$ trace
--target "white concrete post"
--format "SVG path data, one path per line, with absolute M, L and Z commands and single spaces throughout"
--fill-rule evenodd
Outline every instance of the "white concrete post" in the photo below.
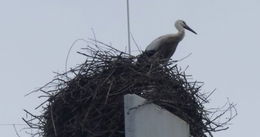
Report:
M 141 97 L 134 94 L 129 94 L 124 96 L 125 129 L 125 137 L 189 137 L 190 135 L 189 129 L 189 125 L 184 121 L 178 117 L 157 105 L 153 104 L 145 104 L 145 99 Z

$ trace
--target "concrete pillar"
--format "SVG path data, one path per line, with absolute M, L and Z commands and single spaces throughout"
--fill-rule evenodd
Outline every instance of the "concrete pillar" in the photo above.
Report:
M 157 105 L 153 104 L 145 104 L 146 100 L 143 98 L 134 94 L 129 94 L 124 96 L 124 100 L 125 122 L 125 133 L 126 137 L 190 137 L 189 126 L 187 123 L 175 115 L 171 113 Z

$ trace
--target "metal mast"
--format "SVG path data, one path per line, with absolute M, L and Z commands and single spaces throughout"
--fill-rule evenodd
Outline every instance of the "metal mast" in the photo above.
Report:
M 131 33 L 130 30 L 130 23 L 129 10 L 129 0 L 127 0 L 127 24 L 128 38 L 128 53 L 131 54 L 131 47 L 130 34 Z

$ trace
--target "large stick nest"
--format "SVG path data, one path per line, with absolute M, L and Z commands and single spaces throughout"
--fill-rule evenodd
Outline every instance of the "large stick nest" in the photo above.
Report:
M 187 80 L 190 76 L 185 74 L 176 64 L 176 62 L 171 62 L 166 65 L 159 65 L 158 61 L 150 62 L 147 56 L 142 56 L 142 62 L 136 63 L 136 58 L 125 53 L 115 49 L 108 45 L 97 41 L 90 41 L 90 45 L 84 48 L 85 52 L 78 52 L 86 57 L 86 62 L 74 68 L 63 74 L 59 74 L 49 83 L 37 90 L 43 93 L 40 97 L 47 97 L 47 100 L 36 108 L 42 108 L 42 114 L 38 116 L 34 115 L 27 111 L 26 112 L 34 117 L 31 119 L 24 119 L 27 124 L 32 128 L 37 129 L 36 135 L 44 137 L 124 137 L 124 107 L 123 96 L 127 94 L 136 94 L 166 109 L 186 121 L 190 126 L 190 132 L 193 137 L 205 137 L 208 135 L 212 136 L 212 132 L 228 129 L 227 125 L 236 114 L 232 114 L 234 110 L 234 105 L 229 103 L 226 104 L 224 109 L 206 109 L 203 104 L 208 103 L 208 98 L 211 93 L 200 93 L 201 84 L 198 82 L 192 82 Z M 218 121 L 223 117 L 228 119 L 224 121 Z M 226 117 L 226 113 L 230 114 Z

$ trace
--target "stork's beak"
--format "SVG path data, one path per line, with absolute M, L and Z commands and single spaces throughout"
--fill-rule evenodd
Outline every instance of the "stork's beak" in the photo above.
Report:
M 184 28 L 194 33 L 194 34 L 198 34 L 193 30 L 189 27 L 189 26 L 185 24 Z

